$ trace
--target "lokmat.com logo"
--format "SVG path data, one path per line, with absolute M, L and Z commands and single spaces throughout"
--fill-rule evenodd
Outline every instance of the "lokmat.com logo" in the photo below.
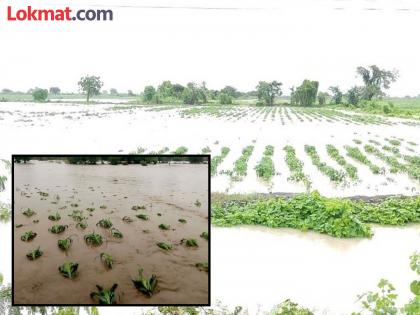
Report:
M 74 21 L 113 21 L 113 11 L 109 9 L 82 9 L 74 10 L 70 7 L 54 8 L 35 8 L 31 6 L 27 6 L 26 8 L 15 8 L 11 6 L 7 6 L 7 21 L 59 21 L 63 22 Z

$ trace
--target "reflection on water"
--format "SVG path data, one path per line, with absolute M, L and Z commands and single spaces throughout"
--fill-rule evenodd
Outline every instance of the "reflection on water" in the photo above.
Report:
M 16 303 L 79 303 L 83 304 L 92 303 L 88 293 L 94 291 L 96 283 L 110 288 L 113 283 L 118 283 L 118 303 L 130 304 L 177 303 L 207 304 L 208 294 L 208 273 L 197 270 L 195 263 L 208 261 L 208 242 L 198 236 L 208 229 L 207 165 L 160 165 L 143 167 L 139 165 L 119 166 L 102 165 L 92 166 L 81 166 L 44 162 L 34 162 L 27 165 L 15 165 L 15 224 L 25 224 L 20 228 L 15 228 L 14 290 Z M 140 266 L 146 275 L 157 274 L 159 283 L 159 292 L 151 298 L 146 298 L 136 291 L 131 281 Z M 56 269 L 66 261 L 79 262 L 79 276 L 73 280 L 64 279 Z M 95 208 L 91 216 L 84 210 L 89 227 L 84 231 L 80 230 L 68 215 L 75 209 L 85 210 L 87 208 Z M 62 215 L 59 224 L 67 224 L 70 228 L 59 236 L 47 231 L 55 222 L 49 221 L 47 216 L 57 211 Z M 121 240 L 112 238 L 107 230 L 97 227 L 96 223 L 103 218 L 110 218 L 114 225 L 125 237 Z M 92 231 L 100 232 L 106 241 L 96 248 L 87 247 L 82 237 Z M 115 267 L 111 270 L 106 270 L 98 257 L 102 251 L 115 257 Z M 56 241 L 73 235 L 73 245 L 67 254 L 58 249 Z M 45 254 L 35 261 L 29 261 L 24 254 L 40 245 Z M 195 249 L 187 248 L 179 243 L 182 238 L 196 238 L 200 246 Z M 32 242 L 27 243 L 20 240 L 21 233 L 31 230 L 39 234 Z M 157 241 L 174 244 L 174 250 L 167 253 L 157 247 Z M 37 215 L 30 218 L 25 217 L 21 212 L 28 207 L 36 211 Z M 144 221 L 135 217 L 136 213 L 143 213 L 150 216 L 150 220 Z M 171 225 L 170 231 L 162 231 L 157 226 L 162 223 Z M 145 205 L 147 209 L 136 211 L 131 209 L 133 205 Z M 134 218 L 133 223 L 126 223 L 121 220 L 125 215 Z M 194 205 L 197 198 L 202 203 L 201 208 Z M 50 195 L 44 199 L 38 192 L 45 192 Z M 187 224 L 178 222 L 181 218 L 187 219 Z M 33 223 L 33 219 L 40 219 L 39 223 Z
M 247 306 L 252 311 L 256 311 L 258 304 L 267 309 L 288 298 L 319 312 L 327 311 L 333 314 L 349 313 L 360 309 L 356 301 L 357 295 L 369 290 L 373 290 L 380 279 L 385 278 L 389 280 L 396 286 L 400 301 L 406 302 L 410 298 L 409 283 L 416 277 L 409 267 L 409 257 L 415 250 L 419 250 L 420 225 L 403 228 L 374 227 L 375 234 L 372 239 L 338 239 L 311 232 L 302 232 L 290 229 L 272 229 L 255 226 L 246 226 L 230 228 L 212 228 L 212 245 L 216 250 L 212 250 L 212 299 L 222 301 L 232 306 L 237 305 Z

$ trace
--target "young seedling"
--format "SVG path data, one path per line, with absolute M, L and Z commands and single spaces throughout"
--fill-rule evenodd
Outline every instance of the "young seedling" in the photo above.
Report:
M 59 234 L 65 231 L 66 228 L 68 228 L 68 225 L 53 225 L 49 230 L 50 232 L 55 234 Z
M 152 275 L 149 279 L 144 276 L 143 275 L 143 269 L 139 269 L 138 271 L 139 275 L 138 275 L 137 279 L 132 279 L 132 281 L 134 285 L 137 289 L 138 290 L 145 295 L 151 297 L 154 293 L 156 289 L 157 283 L 157 279 L 156 275 L 152 274 Z
M 76 203 L 72 203 L 71 206 L 74 207 L 78 207 L 78 204 Z
M 106 209 L 108 207 L 104 205 L 102 205 L 101 204 L 100 209 Z
M 112 227 L 113 225 L 111 221 L 109 220 L 111 219 L 102 219 L 95 225 L 99 226 L 98 225 L 104 228 L 108 228 L 107 229 Z
M 137 214 L 136 217 L 143 220 L 149 220 L 149 216 L 144 214 Z
M 109 289 L 105 289 L 102 287 L 98 285 L 96 285 L 98 292 L 94 292 L 90 293 L 91 300 L 92 299 L 98 298 L 99 304 L 102 305 L 109 305 L 116 304 L 116 296 L 115 291 L 118 286 L 119 285 L 115 284 Z
M 133 221 L 133 219 L 131 217 L 125 216 L 121 219 L 125 222 L 128 223 L 134 222 Z
M 112 237 L 119 238 L 123 238 L 123 234 L 117 229 L 115 228 L 111 228 L 110 232 L 111 232 Z
M 157 213 L 157 216 L 162 216 L 162 213 Z
M 53 221 L 57 221 L 61 219 L 61 215 L 57 212 L 53 215 L 49 215 L 48 218 L 49 220 Z
M 170 225 L 164 224 L 160 224 L 159 227 L 160 229 L 165 230 L 169 230 L 170 229 Z
M 87 222 L 80 222 L 76 224 L 76 228 L 81 228 L 83 230 L 87 228 L 88 226 Z
M 26 209 L 26 210 L 22 212 L 22 214 L 28 217 L 30 217 L 36 214 L 36 212 L 29 208 Z
M 83 216 L 83 212 L 80 210 L 73 210 L 73 212 L 68 216 L 71 217 L 74 221 L 79 222 L 80 222 L 88 218 Z
M 186 223 L 188 222 L 184 219 L 182 218 L 178 220 L 180 223 Z
M 112 269 L 114 261 L 112 256 L 106 253 L 101 253 L 100 255 L 100 259 L 102 260 L 104 264 L 107 268 Z
M 174 247 L 170 244 L 168 244 L 163 242 L 159 242 L 158 244 L 157 242 L 157 246 L 166 251 L 174 249 L 172 248 Z
M 66 262 L 58 268 L 59 272 L 65 277 L 71 279 L 76 277 L 77 273 L 78 265 L 79 265 L 78 263 L 70 262 Z
M 102 244 L 102 236 L 96 233 L 92 232 L 93 233 L 84 236 L 84 238 L 85 242 L 89 245 L 98 246 Z
M 208 236 L 209 238 L 208 233 L 209 232 L 204 232 L 202 233 L 201 233 L 200 237 L 206 240 L 208 240 Z
M 181 244 L 185 244 L 185 246 L 190 247 L 198 247 L 198 243 L 197 240 L 193 239 L 182 239 L 181 242 Z
M 36 224 L 37 223 L 39 223 L 39 219 L 34 220 L 32 222 Z
M 95 208 L 86 208 L 86 211 L 91 212 L 95 211 Z
M 61 250 L 66 251 L 69 249 L 72 243 L 72 239 L 69 237 L 65 239 L 59 239 L 58 242 L 58 246 Z
M 29 260 L 34 260 L 42 256 L 43 254 L 43 253 L 40 249 L 40 247 L 38 247 L 38 248 L 27 253 L 26 255 Z
M 18 228 L 22 227 L 24 225 L 22 224 L 16 224 L 15 227 Z
M 135 205 L 130 209 L 135 210 L 139 210 L 143 209 L 143 210 L 147 208 L 143 205 Z
M 29 232 L 25 232 L 21 237 L 21 240 L 26 242 L 30 241 L 36 237 L 37 235 L 38 234 L 32 231 L 27 231 Z
M 197 199 L 194 204 L 195 206 L 200 207 L 201 206 L 201 202 Z
M 41 195 L 40 196 L 46 197 L 50 195 L 49 194 L 45 192 L 39 191 L 41 192 L 37 192 Z
M 195 266 L 201 271 L 209 272 L 208 271 L 208 263 L 206 262 L 202 263 L 196 263 Z

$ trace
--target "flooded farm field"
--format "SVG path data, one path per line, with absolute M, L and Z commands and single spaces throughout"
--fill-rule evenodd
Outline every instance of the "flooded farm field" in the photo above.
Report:
M 208 241 L 199 235 L 208 231 L 208 166 L 201 164 L 167 164 L 143 166 L 137 165 L 72 165 L 56 161 L 32 161 L 26 164 L 14 164 L 14 299 L 17 304 L 90 304 L 98 302 L 90 298 L 90 293 L 96 291 L 96 284 L 110 289 L 114 283 L 119 284 L 115 291 L 117 304 L 207 304 L 209 295 L 208 288 L 208 273 L 197 267 L 196 263 L 208 263 Z M 131 280 L 137 278 L 139 268 L 148 279 L 154 273 L 157 277 L 157 289 L 151 297 L 140 293 Z M 78 272 L 74 279 L 64 278 L 57 268 L 67 262 L 78 262 Z M 84 241 L 84 236 L 93 232 L 102 236 L 103 242 L 98 246 L 90 246 Z M 59 249 L 57 241 L 69 237 L 73 240 L 67 252 Z M 25 254 L 39 247 L 43 256 L 30 261 Z M 112 269 L 106 266 L 100 253 L 107 253 L 113 257 Z M 24 243 L 20 238 L 28 230 L 37 234 L 33 240 Z M 48 230 L 55 225 L 68 226 L 63 233 L 55 234 Z M 96 224 L 103 219 L 112 221 L 111 230 Z M 182 239 L 195 239 L 199 247 L 187 247 Z M 161 242 L 171 245 L 172 250 L 164 250 L 156 245 Z M 120 238 L 111 235 L 112 228 L 120 231 L 124 237 Z M 29 217 L 22 214 L 28 208 L 36 212 Z M 50 219 L 58 214 L 60 218 L 56 222 Z M 86 223 L 87 227 L 80 226 L 80 222 Z

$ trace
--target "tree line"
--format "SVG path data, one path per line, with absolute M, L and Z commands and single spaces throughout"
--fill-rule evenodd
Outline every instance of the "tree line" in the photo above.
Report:
M 231 86 L 226 86 L 220 90 L 208 89 L 205 82 L 198 84 L 193 82 L 183 85 L 166 80 L 156 87 L 150 85 L 146 86 L 140 96 L 143 102 L 151 104 L 162 104 L 181 103 L 190 105 L 216 103 L 226 105 L 233 104 L 235 99 L 244 98 L 258 98 L 257 105 L 273 106 L 278 98 L 283 96 L 282 83 L 278 81 L 259 81 L 254 91 L 242 92 Z M 331 86 L 325 91 L 319 91 L 319 82 L 306 79 L 299 85 L 290 88 L 290 105 L 307 106 L 331 104 L 341 104 L 357 106 L 361 101 L 369 101 L 385 96 L 385 90 L 389 89 L 391 84 L 398 79 L 398 71 L 382 69 L 375 65 L 366 67 L 359 66 L 356 70 L 357 75 L 362 79 L 363 85 L 354 86 L 346 91 L 342 91 L 339 86 Z M 104 83 L 99 76 L 88 75 L 81 77 L 78 83 L 80 92 L 85 95 L 88 103 L 94 95 L 105 94 L 101 89 Z M 49 93 L 56 95 L 62 91 L 57 87 L 52 87 L 48 90 L 37 88 L 31 92 L 35 101 L 46 101 Z M 112 95 L 119 95 L 118 91 L 113 88 L 108 92 Z M 134 96 L 133 92 L 129 90 L 127 95 Z

